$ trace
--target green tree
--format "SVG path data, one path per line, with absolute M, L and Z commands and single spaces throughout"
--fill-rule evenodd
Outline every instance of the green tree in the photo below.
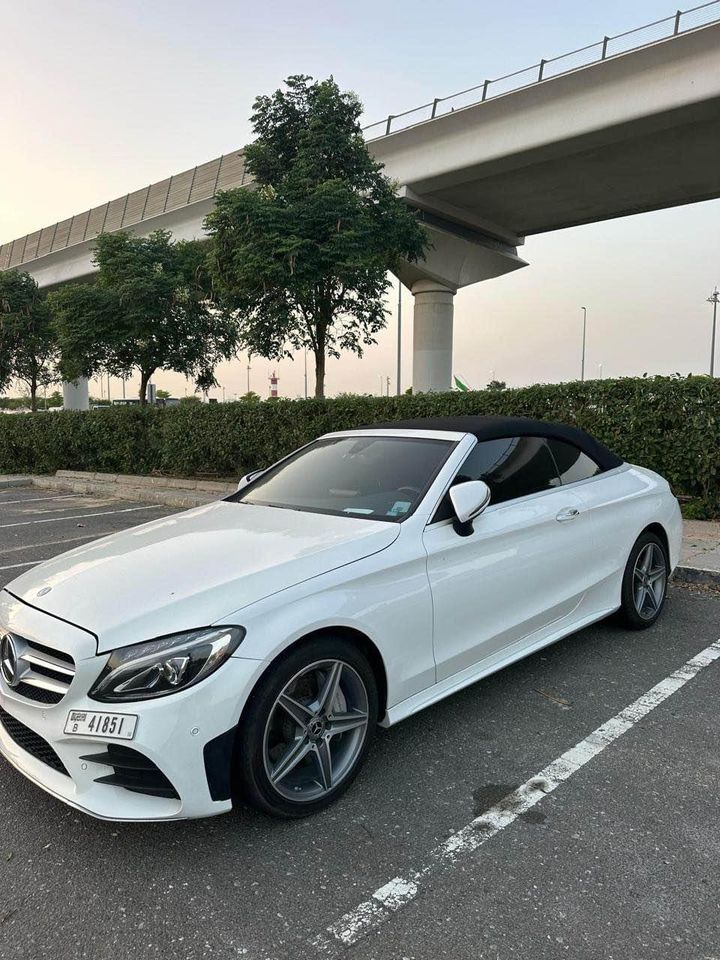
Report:
M 28 273 L 13 270 L 0 273 L 0 390 L 5 389 L 11 381 L 19 381 L 29 390 L 31 411 L 36 411 L 38 389 L 56 381 L 57 343 L 47 299 L 32 276 Z
M 501 392 L 506 390 L 507 386 L 506 382 L 501 380 L 493 379 L 486 385 L 486 390 L 493 392 Z
M 385 295 L 389 285 L 388 272 L 396 269 L 400 261 L 421 259 L 426 246 L 426 236 L 414 213 L 396 196 L 394 185 L 368 151 L 358 122 L 363 109 L 355 93 L 341 92 L 332 78 L 317 83 L 307 76 L 290 76 L 285 89 L 256 99 L 251 120 L 257 140 L 245 150 L 245 162 L 255 181 L 252 189 L 237 188 L 220 194 L 205 226 L 212 238 L 210 263 L 215 289 L 221 301 L 237 312 L 244 346 L 254 354 L 277 360 L 305 347 L 314 353 L 316 376 L 315 396 L 324 397 L 326 356 L 338 357 L 343 349 L 362 356 L 364 346 L 375 344 L 375 334 L 386 325 Z
M 99 270 L 94 283 L 67 285 L 52 295 L 51 300 L 62 355 L 61 370 L 67 380 L 93 376 L 100 372 L 126 378 L 136 369 L 140 374 L 140 402 L 146 403 L 147 385 L 156 370 L 173 370 L 193 378 L 200 389 L 206 390 L 215 385 L 214 371 L 218 362 L 232 357 L 237 349 L 238 327 L 230 314 L 212 305 L 208 298 L 209 280 L 205 264 L 206 254 L 202 243 L 195 241 L 172 242 L 170 232 L 156 231 L 146 238 L 136 237 L 124 231 L 98 236 L 94 261 Z
M 29 394 L 15 397 L 4 397 L 0 398 L 0 409 L 15 410 L 27 410 L 30 406 L 31 402 Z

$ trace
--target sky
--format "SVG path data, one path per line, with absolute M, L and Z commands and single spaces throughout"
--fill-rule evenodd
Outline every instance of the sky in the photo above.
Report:
M 413 106 L 673 13 L 668 0 L 555 0 L 548 4 L 518 0 L 510 6 L 484 0 L 324 2 L 198 0 L 0 0 L 0 242 L 4 242 L 241 146 L 252 138 L 248 118 L 255 95 L 272 92 L 288 74 L 333 75 L 343 88 L 355 90 L 364 104 L 367 123 Z M 475 388 L 496 377 L 512 385 L 568 380 L 579 377 L 583 305 L 588 311 L 586 376 L 706 372 L 709 364 L 711 309 L 706 299 L 720 279 L 720 200 L 529 237 L 520 253 L 531 265 L 509 275 L 459 290 L 455 300 L 455 370 Z M 327 392 L 379 392 L 390 376 L 390 392 L 396 391 L 397 287 L 388 294 L 389 325 L 361 360 L 347 354 L 328 363 Z M 282 396 L 304 394 L 302 356 L 277 363 L 252 359 L 250 388 L 267 396 L 269 372 L 278 371 Z M 247 360 L 243 357 L 217 368 L 221 386 L 210 396 L 230 398 L 247 390 Z M 403 289 L 403 389 L 411 383 L 411 294 Z M 194 389 L 180 375 L 159 373 L 155 384 L 180 396 Z M 112 396 L 119 396 L 119 381 L 111 382 Z

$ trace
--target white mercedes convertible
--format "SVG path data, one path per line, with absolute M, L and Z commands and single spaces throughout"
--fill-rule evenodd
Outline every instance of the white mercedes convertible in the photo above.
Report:
M 677 501 L 662 476 L 624 462 L 585 433 L 571 427 L 519 418 L 458 417 L 390 424 L 325 435 L 263 471 L 243 477 L 236 494 L 218 502 L 136 527 L 70 551 L 25 573 L 0 592 L 0 752 L 21 772 L 52 795 L 96 817 L 121 820 L 159 820 L 205 816 L 228 811 L 238 796 L 274 816 L 298 817 L 324 808 L 349 786 L 365 759 L 376 724 L 387 726 L 583 627 L 617 612 L 630 628 L 649 628 L 663 609 L 669 574 L 680 557 L 681 519 Z

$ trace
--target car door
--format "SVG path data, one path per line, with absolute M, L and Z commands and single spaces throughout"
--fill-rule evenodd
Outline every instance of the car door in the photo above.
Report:
M 452 482 L 483 478 L 491 490 L 491 504 L 475 522 L 471 536 L 460 536 L 454 529 L 447 494 L 423 534 L 434 610 L 434 646 L 438 681 L 458 673 L 520 641 L 531 638 L 555 622 L 572 617 L 592 579 L 593 546 L 592 519 L 582 510 L 582 500 L 569 488 L 562 487 L 555 462 L 545 439 L 537 437 L 514 437 L 477 443 Z

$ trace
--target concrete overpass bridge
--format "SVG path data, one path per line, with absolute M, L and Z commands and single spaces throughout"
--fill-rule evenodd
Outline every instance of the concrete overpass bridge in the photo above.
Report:
M 452 370 L 453 299 L 457 289 L 527 266 L 518 252 L 526 236 L 580 224 L 720 197 L 720 0 L 714 1 L 556 58 L 388 118 L 365 129 L 369 145 L 410 205 L 419 210 L 434 244 L 422 264 L 406 264 L 399 276 L 414 294 L 413 384 L 415 390 L 449 390 Z M 198 238 L 217 191 L 252 184 L 240 149 L 0 246 L 0 269 L 17 268 L 29 271 L 43 288 L 91 276 L 93 243 L 99 232 L 130 229 L 143 236 L 162 227 L 178 238 Z

